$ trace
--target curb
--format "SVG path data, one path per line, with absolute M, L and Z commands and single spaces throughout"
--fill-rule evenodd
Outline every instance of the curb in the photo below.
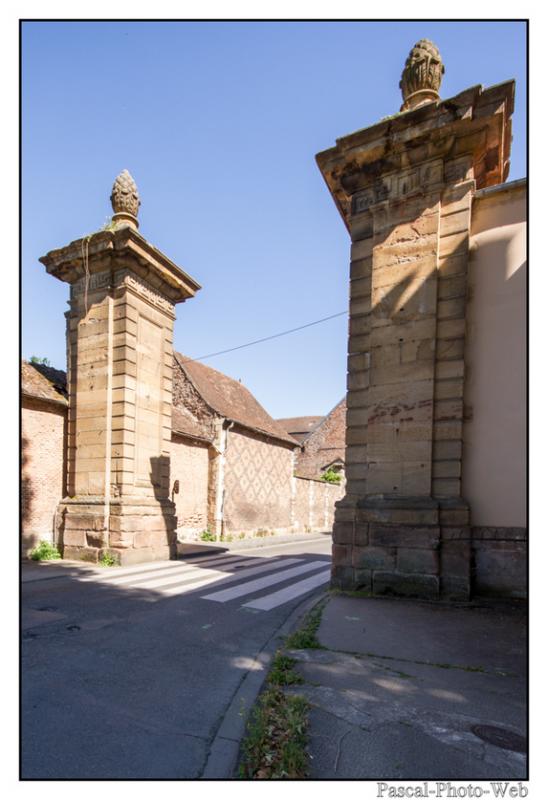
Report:
M 201 542 L 178 542 L 177 554 L 184 557 L 214 554 L 220 552 L 224 552 L 235 551 L 240 552 L 260 548 L 271 547 L 284 544 L 325 541 L 331 535 L 331 531 L 319 532 L 312 534 L 264 537 L 259 539 L 242 540 L 229 542 L 217 542 L 213 543 Z
M 293 610 L 254 659 L 257 669 L 252 668 L 243 679 L 235 693 L 225 713 L 211 744 L 208 756 L 200 778 L 206 780 L 235 778 L 234 774 L 237 766 L 241 742 L 245 734 L 248 718 L 255 702 L 262 689 L 268 674 L 268 668 L 279 645 L 279 639 L 286 636 L 296 628 L 302 617 L 323 599 L 326 594 L 325 590 L 307 599 Z

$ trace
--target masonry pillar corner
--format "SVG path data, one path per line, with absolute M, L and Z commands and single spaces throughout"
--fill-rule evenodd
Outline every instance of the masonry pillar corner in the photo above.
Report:
M 192 297 L 201 286 L 138 233 L 137 213 L 140 203 L 135 183 L 126 170 L 114 182 L 111 200 L 114 212 L 110 226 L 40 258 L 48 273 L 70 285 L 69 310 L 66 315 L 67 333 L 67 384 L 69 395 L 67 471 L 67 495 L 58 508 L 60 543 L 64 557 L 96 562 L 107 551 L 123 564 L 174 557 L 176 550 L 176 526 L 175 505 L 170 499 L 170 456 L 173 354 L 173 328 L 176 304 Z
M 470 593 L 471 571 L 469 508 L 461 493 L 463 400 L 465 375 L 464 346 L 471 209 L 475 190 L 505 181 L 508 173 L 514 81 L 485 89 L 477 85 L 444 102 L 437 95 L 444 69 L 436 47 L 423 39 L 412 49 L 400 83 L 404 97 L 403 111 L 372 126 L 336 140 L 336 146 L 317 155 L 316 160 L 351 237 L 346 444 L 346 496 L 337 505 L 333 536 L 333 586 L 415 596 L 467 598 Z

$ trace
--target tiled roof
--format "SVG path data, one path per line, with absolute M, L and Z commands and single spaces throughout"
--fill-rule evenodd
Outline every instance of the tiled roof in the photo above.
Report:
M 243 384 L 204 364 L 191 360 L 179 353 L 175 353 L 175 361 L 184 372 L 207 404 L 219 415 L 255 431 L 296 446 L 298 442 L 285 431 L 266 411 Z
M 283 418 L 276 420 L 283 428 L 289 434 L 300 442 L 303 442 L 310 434 L 314 429 L 324 418 L 323 416 L 302 416 L 304 417 L 287 418 Z
M 21 386 L 22 394 L 28 396 L 47 401 L 52 401 L 67 406 L 66 377 L 66 372 L 59 370 L 40 364 L 31 363 L 23 360 L 21 366 Z

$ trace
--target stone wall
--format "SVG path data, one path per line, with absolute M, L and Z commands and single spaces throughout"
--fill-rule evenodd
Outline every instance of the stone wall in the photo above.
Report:
M 344 495 L 344 489 L 342 485 L 332 484 L 319 480 L 304 478 L 299 476 L 294 479 L 295 483 L 293 513 L 293 523 L 296 530 L 310 532 L 318 530 L 330 530 L 333 526 L 335 506 L 335 502 L 341 499 Z
M 36 399 L 24 398 L 22 412 L 22 553 L 25 557 L 41 539 L 54 541 L 55 516 L 58 503 L 64 495 L 64 466 L 66 438 L 66 408 Z
M 293 448 L 274 441 L 240 428 L 236 427 L 228 431 L 227 445 L 225 456 L 224 499 L 223 517 L 224 521 L 224 535 L 236 534 L 262 529 L 287 532 L 291 532 L 291 487 L 293 471 Z
M 473 552 L 468 499 L 462 489 L 464 396 L 468 282 L 472 204 L 477 191 L 503 183 L 508 174 L 515 84 L 508 82 L 487 89 L 475 85 L 448 100 L 423 104 L 415 91 L 409 110 L 337 140 L 336 146 L 317 155 L 318 164 L 351 236 L 346 459 L 347 494 L 337 506 L 334 533 L 332 586 L 437 598 L 468 599 L 473 588 Z M 507 357 L 503 347 L 498 348 L 493 368 Z M 498 404 L 497 395 L 491 390 L 491 406 Z M 480 475 L 476 491 L 482 492 Z
M 171 443 L 171 462 L 170 466 L 172 487 L 175 481 L 179 480 L 179 493 L 172 496 L 176 505 L 177 527 L 178 538 L 198 538 L 199 533 L 205 530 L 208 526 L 207 514 L 208 504 L 209 450 L 207 443 L 199 443 L 174 434 Z
M 472 542 L 473 556 L 472 569 L 473 591 L 475 595 L 523 598 L 527 598 L 527 537 L 525 528 L 498 527 L 478 527 L 472 527 Z

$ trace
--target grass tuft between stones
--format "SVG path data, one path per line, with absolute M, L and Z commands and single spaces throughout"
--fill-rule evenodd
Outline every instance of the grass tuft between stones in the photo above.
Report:
M 35 561 L 45 561 L 61 559 L 61 555 L 56 546 L 46 540 L 42 540 L 37 547 L 33 549 L 30 555 L 30 558 Z
M 296 662 L 295 660 L 278 651 L 273 660 L 271 670 L 268 677 L 268 684 L 280 687 L 302 683 L 303 679 L 293 668 Z
M 246 737 L 242 744 L 242 757 L 239 769 L 239 777 L 246 779 L 293 779 L 306 778 L 308 773 L 308 756 L 306 752 L 306 734 L 308 722 L 307 715 L 309 705 L 305 698 L 295 695 L 286 696 L 281 688 L 270 684 L 253 710 L 248 724 Z
M 313 608 L 306 617 L 301 627 L 286 638 L 285 647 L 292 650 L 307 649 L 325 649 L 320 643 L 317 637 L 317 632 L 319 628 L 324 608 L 327 601 L 327 599 L 321 602 Z

